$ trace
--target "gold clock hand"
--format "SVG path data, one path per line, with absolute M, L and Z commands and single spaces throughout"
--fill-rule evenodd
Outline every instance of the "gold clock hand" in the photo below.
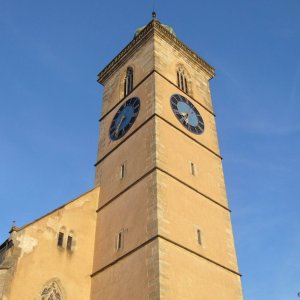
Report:
M 124 116 L 123 114 L 120 120 L 118 125 L 117 126 L 115 133 L 115 135 L 117 135 L 119 131 L 119 129 L 122 123 L 125 118 L 125 114 Z
M 181 114 L 184 118 L 183 122 L 186 124 L 188 123 L 189 116 L 190 112 L 184 112 L 186 113 L 181 113 Z

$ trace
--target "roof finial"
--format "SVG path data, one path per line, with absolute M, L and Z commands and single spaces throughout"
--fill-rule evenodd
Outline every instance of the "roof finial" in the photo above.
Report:
M 155 10 L 157 10 L 155 8 L 156 4 L 156 0 L 153 0 L 153 6 L 152 15 L 152 19 L 155 20 L 156 18 L 156 14 Z
M 16 221 L 12 221 L 12 225 L 10 230 L 9 233 L 11 233 L 17 230 L 18 229 L 16 225 Z

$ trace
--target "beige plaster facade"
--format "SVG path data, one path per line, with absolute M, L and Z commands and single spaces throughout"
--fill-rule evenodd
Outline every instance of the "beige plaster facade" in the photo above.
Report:
M 9 239 L 0 246 L 0 300 L 87 300 L 239 300 L 243 299 L 225 185 L 209 83 L 214 74 L 214 69 L 173 35 L 170 31 L 154 18 L 100 73 L 98 82 L 104 85 L 103 105 L 96 167 L 95 188 L 52 212 L 21 228 L 13 227 Z M 205 126 L 204 132 L 198 135 L 186 129 L 171 110 L 170 99 L 175 93 L 188 99 L 202 116 Z M 109 133 L 112 121 L 123 104 L 132 97 L 140 98 L 140 109 L 136 119 L 129 130 L 121 138 L 111 139 Z M 133 72 L 133 87 L 127 95 L 124 89 L 124 81 L 129 67 Z M 177 73 L 179 69 L 184 71 L 186 81 L 184 90 L 179 86 Z
M 0 264 L 0 299 L 5 300 L 40 300 L 57 299 L 64 300 L 68 299 L 73 300 L 78 300 L 89 299 L 90 293 L 91 280 L 90 275 L 92 270 L 93 252 L 96 220 L 96 208 L 98 204 L 99 194 L 99 188 L 95 188 L 52 212 L 21 228 L 13 227 L 6 248 L 2 249 Z M 58 246 L 58 238 L 60 232 L 64 234 L 62 244 Z M 68 237 L 72 237 L 72 243 L 67 248 L 67 243 Z
M 91 295 L 91 300 L 108 299 L 137 300 L 201 300 L 243 300 L 231 224 L 215 121 L 209 85 L 209 81 L 214 75 L 214 69 L 181 42 L 154 18 L 99 75 L 99 83 L 104 84 L 103 106 L 96 172 L 95 186 L 101 186 L 101 195 L 97 212 L 97 221 Z M 170 99 L 175 93 L 187 98 L 201 114 L 205 124 L 205 131 L 199 136 L 186 129 L 177 119 L 170 106 Z M 133 125 L 123 137 L 112 141 L 108 134 L 113 120 L 122 105 L 131 97 L 138 97 L 140 101 L 140 111 Z M 128 68 L 133 69 L 133 90 L 124 97 L 124 79 Z M 178 68 L 185 71 L 187 89 L 184 91 L 178 87 L 177 74 Z M 120 170 L 124 173 L 121 177 Z

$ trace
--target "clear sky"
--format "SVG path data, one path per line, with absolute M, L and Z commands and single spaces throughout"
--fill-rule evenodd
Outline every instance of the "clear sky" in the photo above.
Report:
M 172 26 L 180 39 L 216 68 L 216 76 L 211 82 L 211 86 L 226 180 L 240 271 L 243 275 L 243 288 L 245 300 L 298 300 L 297 294 L 300 290 L 300 174 L 300 0 L 205 1 L 193 0 L 156 0 L 157 17 L 161 22 Z M 93 187 L 94 174 L 98 137 L 98 120 L 100 115 L 102 88 L 96 81 L 97 73 L 132 39 L 135 29 L 150 22 L 153 1 L 94 1 L 56 1 L 8 1 L 0 0 L 0 201 L 0 241 L 6 240 L 13 219 L 20 226 L 35 219 Z

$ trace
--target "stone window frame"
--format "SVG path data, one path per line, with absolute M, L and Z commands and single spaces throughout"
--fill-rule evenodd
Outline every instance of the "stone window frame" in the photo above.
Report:
M 76 244 L 76 240 L 75 235 L 73 230 L 69 230 L 67 237 L 66 251 L 67 249 L 69 252 L 73 252 L 75 249 Z
M 61 226 L 57 234 L 57 247 L 62 248 L 64 248 L 65 244 L 66 226 L 65 228 L 65 226 Z
M 43 286 L 39 294 L 38 300 L 47 300 L 51 299 L 58 300 L 65 300 L 66 298 L 66 293 L 62 285 L 60 280 L 57 278 L 53 278 L 49 280 L 43 285 Z M 52 298 L 49 297 L 53 296 L 52 297 Z M 53 297 L 54 295 L 54 299 Z
M 127 66 L 126 70 L 123 74 L 121 83 L 122 83 L 121 87 L 122 89 L 122 93 L 121 98 L 128 96 L 130 94 L 134 87 L 134 67 L 130 65 L 131 66 Z
M 122 229 L 115 234 L 115 252 L 118 252 L 124 249 L 125 235 L 126 232 L 128 232 L 128 229 L 124 229 L 124 228 Z
M 199 246 L 203 246 L 203 232 L 198 226 L 196 231 L 197 233 L 197 242 Z
M 191 77 L 189 73 L 185 67 L 184 68 L 183 64 L 177 64 L 176 69 L 177 87 L 182 91 L 188 95 L 192 96 L 192 86 Z
M 119 176 L 120 180 L 124 179 L 126 175 L 127 171 L 126 165 L 126 161 L 124 162 L 120 165 L 120 172 Z
M 65 249 L 69 251 L 69 252 L 73 252 L 75 250 L 76 242 L 75 234 L 73 230 L 67 230 L 66 226 L 61 226 L 58 232 L 57 237 L 57 247 L 61 249 Z
M 197 171 L 196 166 L 194 162 L 191 161 L 189 162 L 190 166 L 190 172 L 192 176 L 196 176 Z

